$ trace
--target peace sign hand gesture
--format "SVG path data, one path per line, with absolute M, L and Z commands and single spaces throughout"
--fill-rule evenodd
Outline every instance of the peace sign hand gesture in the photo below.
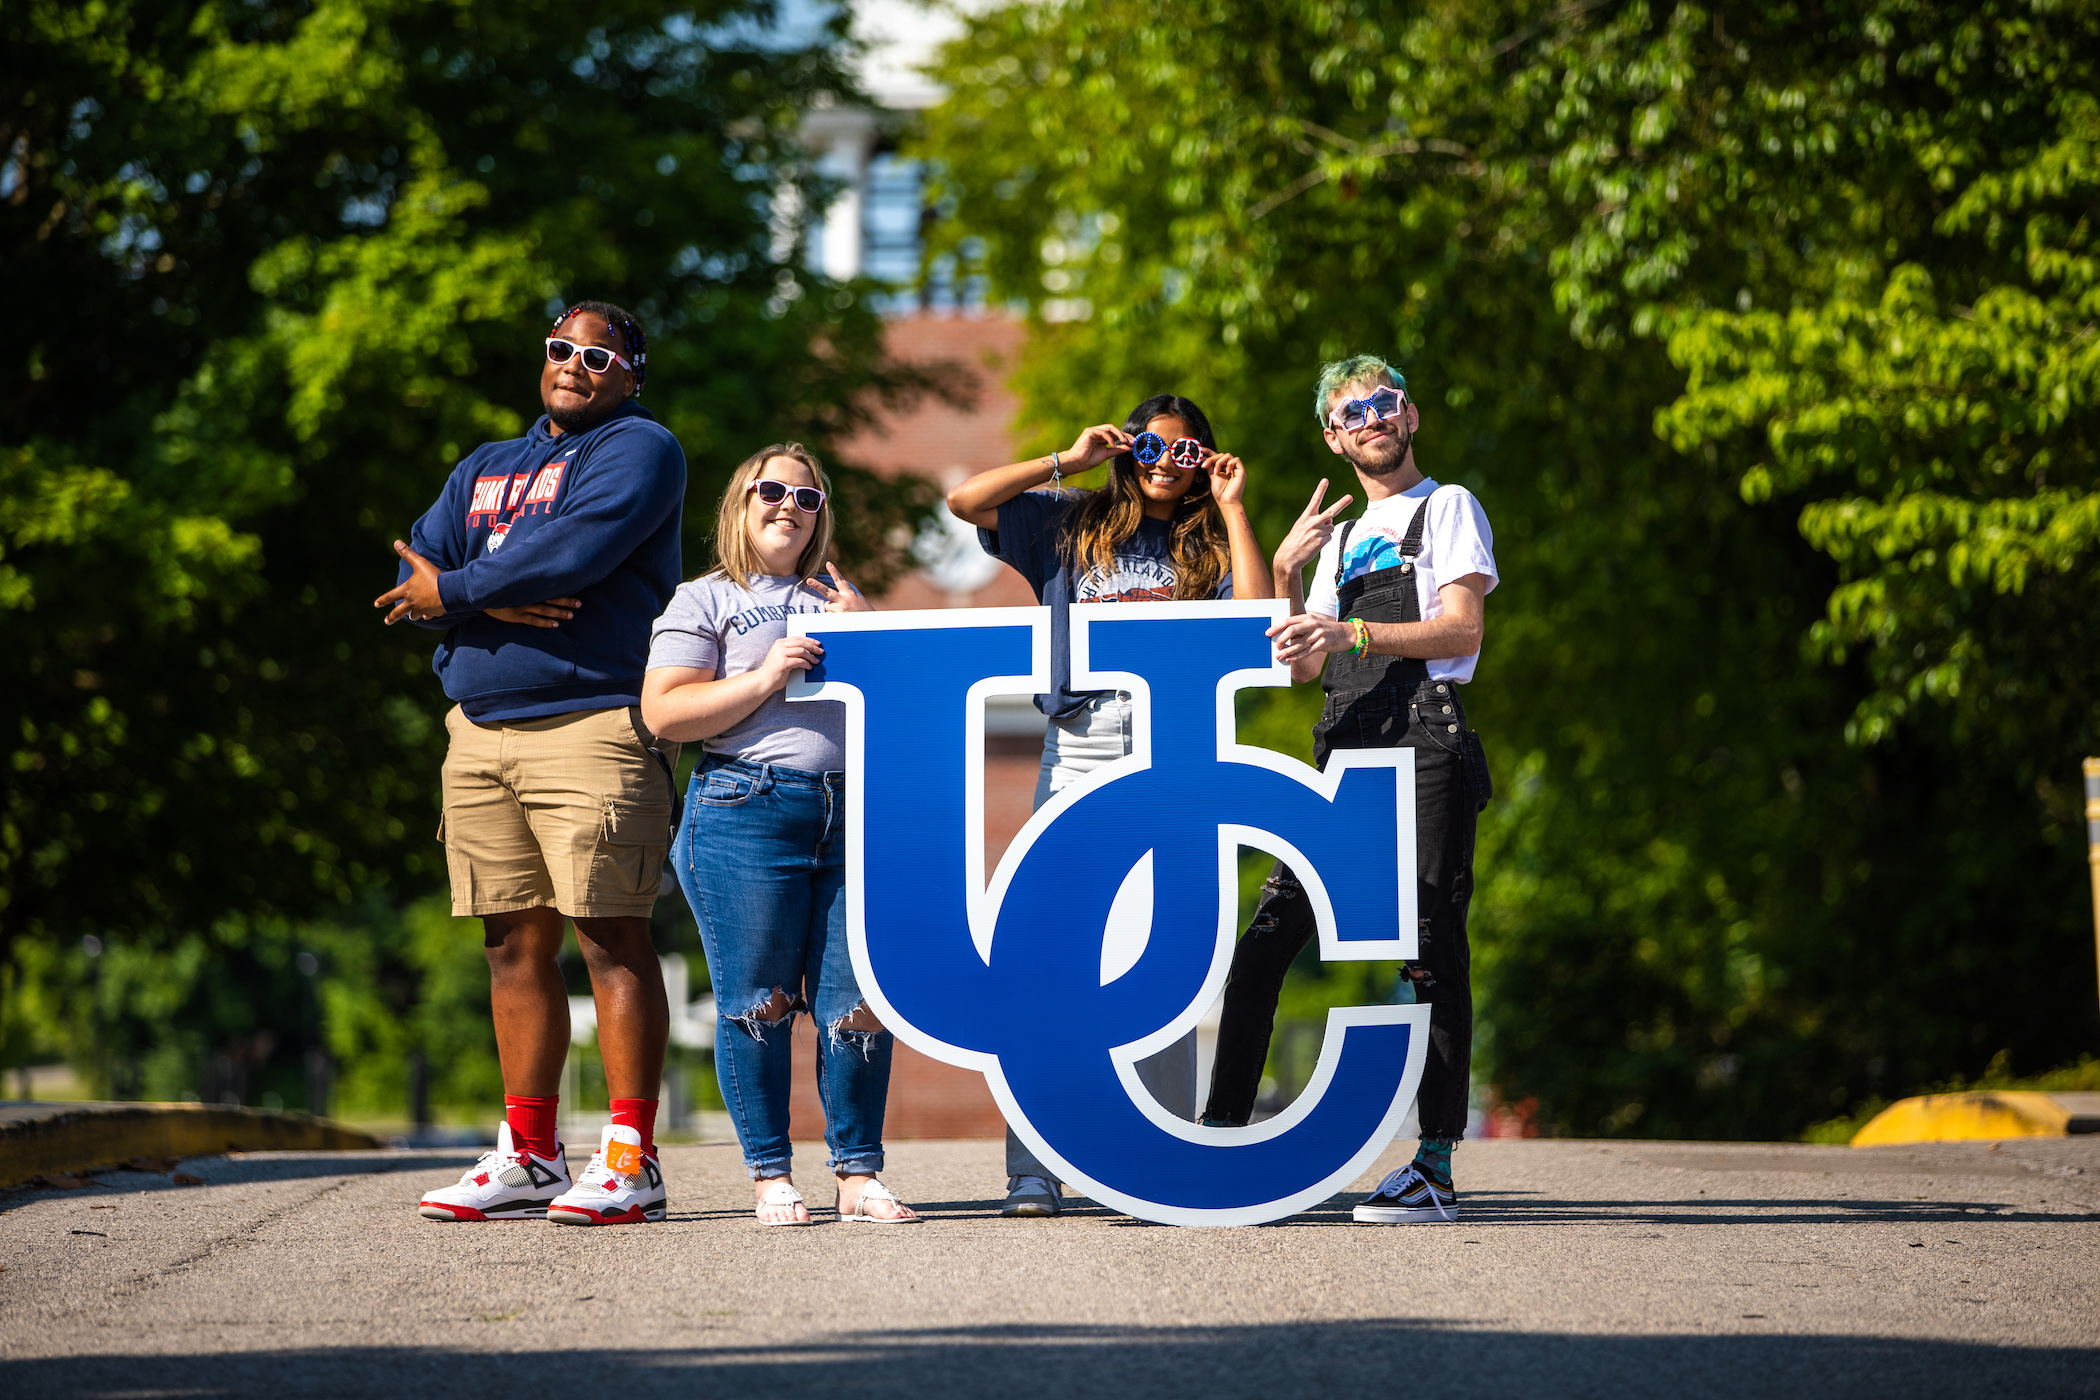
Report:
M 1294 576 L 1309 562 L 1317 557 L 1333 535 L 1336 516 L 1352 502 L 1353 496 L 1345 494 L 1324 511 L 1319 508 L 1330 482 L 1323 478 L 1318 484 L 1305 509 L 1278 548 L 1273 567 L 1279 576 Z
M 827 613 L 863 612 L 876 610 L 861 591 L 844 575 L 835 562 L 826 561 L 826 569 L 838 587 L 827 586 L 814 578 L 805 581 L 804 586 L 825 600 Z

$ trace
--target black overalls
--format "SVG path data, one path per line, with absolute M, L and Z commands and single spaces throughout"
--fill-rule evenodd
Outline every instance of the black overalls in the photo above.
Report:
M 1422 1138 L 1449 1141 L 1462 1139 L 1467 1115 L 1473 1017 L 1466 926 L 1477 815 L 1490 795 L 1484 752 L 1467 723 L 1456 683 L 1430 680 L 1422 659 L 1330 654 L 1323 673 L 1326 705 L 1314 732 L 1315 762 L 1323 768 L 1332 749 L 1406 747 L 1415 749 L 1420 959 L 1408 966 L 1418 999 L 1432 1007 L 1428 1052 L 1418 1101 Z M 1279 861 L 1264 887 L 1263 898 L 1235 953 L 1227 985 L 1205 1123 L 1243 1126 L 1251 1116 L 1268 1051 L 1277 999 L 1289 965 L 1318 932 L 1312 908 L 1298 879 Z M 1402 539 L 1402 563 L 1342 583 L 1350 521 L 1336 549 L 1338 616 L 1380 623 L 1421 621 L 1416 571 L 1428 509 L 1426 498 Z

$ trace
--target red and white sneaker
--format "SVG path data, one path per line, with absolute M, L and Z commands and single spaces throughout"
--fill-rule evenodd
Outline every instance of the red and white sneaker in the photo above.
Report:
M 497 1148 L 483 1156 L 456 1184 L 426 1193 L 418 1207 L 420 1215 L 437 1221 L 484 1221 L 546 1217 L 551 1202 L 572 1183 L 562 1147 L 558 1144 L 553 1158 L 542 1158 L 515 1146 L 508 1122 L 501 1124 Z
M 657 1158 L 639 1152 L 637 1136 L 633 1153 L 638 1170 L 631 1174 L 614 1171 L 608 1166 L 607 1150 L 617 1128 L 610 1124 L 602 1131 L 600 1145 L 574 1186 L 547 1205 L 546 1217 L 551 1222 L 575 1225 L 601 1225 L 663 1221 L 667 1211 L 667 1193 Z

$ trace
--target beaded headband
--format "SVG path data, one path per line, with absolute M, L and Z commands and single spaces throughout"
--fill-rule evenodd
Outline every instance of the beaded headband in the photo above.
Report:
M 622 316 L 615 324 L 624 337 L 629 357 L 633 363 L 636 396 L 639 397 L 646 378 L 646 338 L 632 317 Z M 550 335 L 573 317 L 586 311 L 603 316 L 595 309 L 579 304 L 569 308 L 557 317 L 550 328 Z

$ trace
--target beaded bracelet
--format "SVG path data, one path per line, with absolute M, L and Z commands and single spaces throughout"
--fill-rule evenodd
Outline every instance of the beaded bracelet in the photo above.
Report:
M 1368 626 L 1361 618 L 1352 617 L 1347 620 L 1352 630 L 1354 642 L 1350 652 L 1351 656 L 1363 656 L 1368 654 L 1371 641 Z

